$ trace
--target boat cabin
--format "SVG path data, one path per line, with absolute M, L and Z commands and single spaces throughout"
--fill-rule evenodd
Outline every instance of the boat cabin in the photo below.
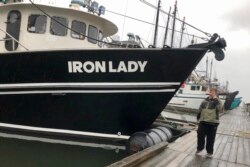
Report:
M 195 95 L 203 94 L 207 94 L 208 92 L 208 87 L 204 85 L 197 84 L 191 83 L 184 83 L 181 87 L 178 92 L 178 94 L 197 94 Z
M 74 49 L 93 49 L 102 48 L 103 46 L 102 40 L 107 37 L 114 35 L 118 30 L 117 26 L 113 23 L 101 17 L 99 12 L 95 12 L 98 10 L 103 13 L 104 7 L 99 7 L 95 4 L 94 8 L 90 8 L 86 11 L 82 10 L 85 6 L 81 6 L 83 1 L 72 1 L 71 7 L 67 8 L 58 7 L 53 5 L 35 4 L 35 5 L 29 2 L 21 0 L 14 0 L 3 3 L 0 6 L 0 51 L 2 52 L 42 50 Z

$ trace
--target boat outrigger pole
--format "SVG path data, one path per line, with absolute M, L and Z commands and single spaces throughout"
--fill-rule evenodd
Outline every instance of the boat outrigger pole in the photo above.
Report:
M 159 0 L 158 3 L 157 13 L 156 17 L 155 30 L 154 35 L 154 39 L 153 46 L 156 47 L 157 43 L 158 28 L 159 16 L 160 9 L 161 5 L 161 0 Z
M 181 31 L 181 36 L 180 43 L 179 47 L 181 48 L 182 47 L 182 43 L 183 35 L 185 28 L 184 29 L 185 23 L 185 16 L 183 19 Z
M 204 34 L 209 37 L 213 37 L 212 36 L 211 34 L 200 29 L 186 22 L 185 21 L 186 26 L 188 26 Z M 157 9 L 157 7 L 150 3 L 145 0 L 140 0 L 141 2 L 155 9 Z M 160 8 L 160 12 L 164 13 L 165 14 L 169 15 L 169 16 L 174 18 L 174 16 L 167 12 L 161 9 Z M 176 17 L 175 18 L 176 20 L 182 22 L 184 21 Z M 207 40 L 207 38 L 200 37 L 202 38 L 200 39 Z M 197 37 L 199 36 L 194 36 Z
M 174 38 L 175 24 L 176 19 L 177 7 L 177 0 L 175 2 L 175 6 L 173 14 L 174 14 L 173 21 L 172 31 L 171 44 L 171 49 L 173 46 Z
M 168 19 L 167 22 L 164 36 L 163 45 L 165 45 L 167 40 L 168 32 L 169 27 L 170 15 L 168 15 Z M 169 13 L 171 13 L 171 7 L 170 5 Z

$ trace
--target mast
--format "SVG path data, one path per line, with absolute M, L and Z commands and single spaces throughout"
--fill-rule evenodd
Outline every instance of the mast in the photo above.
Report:
M 211 82 L 212 72 L 213 60 L 213 58 L 211 62 L 210 72 L 209 83 L 211 87 Z
M 168 18 L 166 26 L 164 38 L 163 43 L 163 45 L 165 45 L 167 40 L 168 32 L 169 27 L 170 15 L 168 15 Z M 170 5 L 169 13 L 171 13 L 171 7 Z
M 179 47 L 181 48 L 182 44 L 183 35 L 185 28 L 184 29 L 185 23 L 185 17 L 183 17 L 183 19 L 181 31 L 181 36 L 180 43 Z
M 191 41 L 191 45 L 194 44 L 194 34 Z
M 175 24 L 176 19 L 177 7 L 177 0 L 175 2 L 175 6 L 173 14 L 174 14 L 173 20 L 174 18 L 173 22 L 172 31 L 171 46 L 172 49 L 173 45 L 174 38 Z
M 226 91 L 228 91 L 229 83 L 230 82 L 226 81 Z
M 206 78 L 208 78 L 208 58 L 207 56 L 206 63 Z
M 154 39 L 153 46 L 155 46 L 156 48 L 157 42 L 158 29 L 159 15 L 160 9 L 161 5 L 160 7 L 161 3 L 161 0 L 159 0 L 158 3 L 157 11 L 156 20 L 155 26 Z

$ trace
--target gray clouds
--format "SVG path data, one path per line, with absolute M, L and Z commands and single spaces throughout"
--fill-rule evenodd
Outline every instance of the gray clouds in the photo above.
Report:
M 250 1 L 247 1 L 238 8 L 234 9 L 229 12 L 224 14 L 222 17 L 222 19 L 229 23 L 229 29 L 234 31 L 237 30 L 246 30 L 250 32 Z M 221 10 L 223 10 L 222 8 Z

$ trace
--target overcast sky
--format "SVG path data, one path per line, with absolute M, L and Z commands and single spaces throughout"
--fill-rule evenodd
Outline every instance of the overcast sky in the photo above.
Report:
M 249 90 L 250 81 L 250 16 L 249 12 L 250 8 L 250 0 L 178 0 L 178 17 L 182 18 L 186 16 L 186 22 L 196 26 L 205 31 L 212 34 L 216 32 L 227 40 L 226 57 L 223 62 L 216 62 L 214 66 L 216 74 L 220 82 L 225 83 L 228 79 L 230 91 L 234 91 L 239 90 L 240 92 L 239 96 L 241 96 L 245 102 L 250 102 L 250 88 Z M 154 23 L 155 18 L 155 10 L 149 7 L 138 0 L 98 0 L 99 4 L 104 5 L 108 10 L 120 13 Z M 106 12 L 105 17 L 111 20 L 118 25 L 119 30 L 118 35 L 123 39 L 125 39 L 127 33 L 132 32 L 152 44 L 154 27 L 150 25 L 125 18 Z M 162 9 L 168 11 L 170 6 L 174 5 L 175 0 L 162 0 Z M 162 28 L 160 28 L 158 41 L 158 45 L 162 45 L 162 41 L 164 32 Z M 166 15 L 160 14 L 160 25 L 165 25 L 167 19 Z M 191 41 L 191 37 L 184 36 L 184 45 Z M 61 5 L 67 5 L 71 0 L 60 0 Z M 146 0 L 149 2 L 156 5 L 159 0 Z M 192 29 L 187 27 L 187 30 L 190 34 L 194 32 Z M 195 34 L 200 36 L 204 36 L 203 34 L 195 32 Z M 208 54 L 210 59 L 212 59 L 214 55 Z M 177 22 L 177 30 L 181 24 Z M 175 38 L 180 38 L 177 34 Z M 174 45 L 178 45 L 177 40 Z

